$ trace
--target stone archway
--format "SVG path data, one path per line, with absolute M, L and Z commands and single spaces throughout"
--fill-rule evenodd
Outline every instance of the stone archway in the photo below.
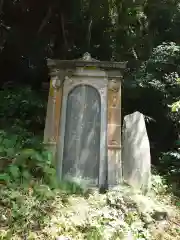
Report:
M 74 178 L 79 178 L 87 180 L 93 184 L 98 185 L 99 183 L 99 172 L 100 150 L 101 119 L 101 101 L 99 92 L 93 87 L 88 85 L 82 85 L 80 84 L 73 88 L 69 93 L 67 99 L 66 115 L 66 119 L 64 139 L 64 146 L 62 166 L 62 176 L 69 175 Z

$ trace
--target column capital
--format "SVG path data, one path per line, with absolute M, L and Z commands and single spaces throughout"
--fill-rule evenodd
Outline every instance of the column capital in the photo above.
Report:
M 63 83 L 66 78 L 70 78 L 73 74 L 74 70 L 70 69 L 60 70 L 56 69 L 52 71 L 51 71 L 50 75 L 52 80 L 52 87 L 56 89 L 60 88 L 61 87 Z

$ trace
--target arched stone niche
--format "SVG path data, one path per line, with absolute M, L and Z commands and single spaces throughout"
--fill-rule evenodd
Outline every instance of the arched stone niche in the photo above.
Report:
M 50 74 L 51 78 L 47 111 L 46 123 L 44 135 L 44 142 L 52 148 L 56 162 L 58 177 L 60 179 L 66 179 L 78 182 L 84 182 L 88 185 L 101 187 L 113 186 L 120 183 L 122 179 L 121 152 L 121 82 L 122 76 L 121 72 L 125 67 L 125 63 L 101 62 L 91 58 L 90 54 L 85 54 L 82 59 L 68 61 L 52 60 L 48 60 L 48 66 L 50 70 Z

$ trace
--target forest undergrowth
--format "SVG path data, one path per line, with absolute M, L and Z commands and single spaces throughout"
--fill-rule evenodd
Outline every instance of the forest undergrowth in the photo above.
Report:
M 56 172 L 52 162 L 52 154 L 44 148 L 42 143 L 46 108 L 44 97 L 40 98 L 38 94 L 29 88 L 22 89 L 4 89 L 0 95 L 0 121 L 1 125 L 0 136 L 0 232 L 0 239 L 14 240 L 25 239 L 54 239 L 60 236 L 70 237 L 68 239 L 92 239 L 96 240 L 111 239 L 150 239 L 180 239 L 180 199 L 172 193 L 172 184 L 168 183 L 165 177 L 161 176 L 153 169 L 152 184 L 152 188 L 149 194 L 145 196 L 125 185 L 118 187 L 115 192 L 111 190 L 104 194 L 100 194 L 95 190 L 90 190 L 68 182 L 59 183 L 56 179 Z

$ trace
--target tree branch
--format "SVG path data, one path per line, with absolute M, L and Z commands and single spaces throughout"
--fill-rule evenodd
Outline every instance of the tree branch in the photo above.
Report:
M 51 7 L 49 7 L 49 8 L 46 15 L 42 21 L 42 22 L 38 30 L 38 33 L 39 35 L 47 24 L 51 16 L 52 12 Z
M 136 52 L 133 46 L 132 48 L 132 53 L 135 59 L 138 60 L 138 57 Z
M 4 4 L 4 0 L 1 0 L 0 3 L 0 14 L 2 14 L 3 4 Z
M 88 47 L 87 45 L 88 51 L 90 49 L 91 35 L 92 24 L 93 22 L 92 17 L 91 15 L 90 21 L 88 27 L 87 40 L 87 41 Z
M 64 17 L 62 13 L 61 14 L 61 25 L 63 37 L 66 49 L 68 50 L 68 44 L 66 36 L 65 28 Z

